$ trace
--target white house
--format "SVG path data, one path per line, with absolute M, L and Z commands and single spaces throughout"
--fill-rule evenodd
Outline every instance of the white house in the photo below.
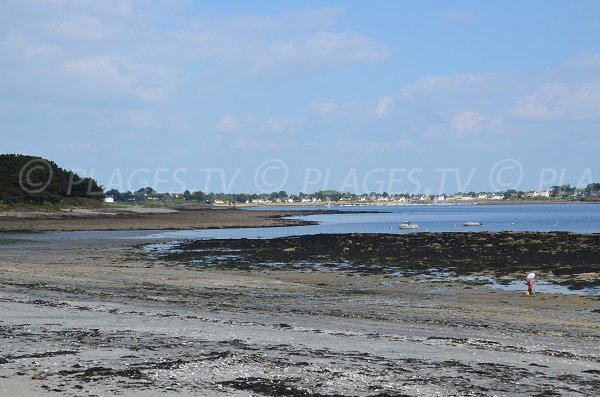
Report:
M 540 197 L 549 198 L 550 196 L 550 190 L 546 190 L 540 191 L 534 190 L 536 191 L 528 192 L 527 192 L 525 196 L 528 197 Z
M 104 198 L 104 202 L 109 203 L 114 203 L 114 197 L 112 196 L 107 196 Z

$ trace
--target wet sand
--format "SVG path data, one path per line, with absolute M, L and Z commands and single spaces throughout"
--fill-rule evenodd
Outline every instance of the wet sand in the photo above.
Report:
M 212 208 L 188 206 L 179 206 L 170 208 L 125 207 L 109 209 L 64 211 L 47 213 L 39 212 L 0 212 L 0 231 L 72 231 L 133 230 L 174 230 L 241 227 L 257 227 L 300 226 L 314 223 L 295 219 L 285 219 L 285 217 L 310 214 L 305 211 L 250 211 L 231 208 Z
M 317 396 L 490 395 L 596 395 L 600 382 L 600 301 L 597 297 L 546 295 L 531 297 L 455 282 L 424 282 L 418 275 L 406 277 L 383 274 L 360 274 L 350 271 L 306 271 L 201 269 L 178 262 L 147 257 L 139 247 L 144 241 L 96 239 L 33 241 L 15 240 L 7 236 L 0 238 L 0 395 L 196 395 L 200 396 L 265 395 Z

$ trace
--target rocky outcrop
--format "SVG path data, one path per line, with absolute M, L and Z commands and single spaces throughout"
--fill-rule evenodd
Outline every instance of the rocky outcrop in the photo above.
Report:
M 499 275 L 522 271 L 539 270 L 559 276 L 572 275 L 600 271 L 600 234 L 581 234 L 557 232 L 547 233 L 525 232 L 502 232 L 492 233 L 478 232 L 474 233 L 423 233 L 401 234 L 324 234 L 265 239 L 203 240 L 182 243 L 166 255 L 167 259 L 199 264 L 208 263 L 212 265 L 238 267 L 277 263 L 286 264 L 297 264 L 308 263 L 356 265 L 364 268 L 396 267 L 416 270 L 434 267 L 451 270 L 456 273 L 463 274 L 485 271 Z

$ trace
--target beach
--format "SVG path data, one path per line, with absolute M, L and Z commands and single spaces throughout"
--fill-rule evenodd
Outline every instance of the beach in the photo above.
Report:
M 246 211 L 225 207 L 190 206 L 153 207 L 122 206 L 124 207 L 107 208 L 90 210 L 86 209 L 78 209 L 69 211 L 47 212 L 0 212 L 0 231 L 82 231 L 105 230 L 174 230 L 241 227 L 245 228 L 254 227 L 298 226 L 312 223 L 304 221 L 284 218 L 290 216 L 308 214 L 300 211 Z
M 0 394 L 17 396 L 86 395 L 311 396 L 536 395 L 595 395 L 600 385 L 600 301 L 597 296 L 547 294 L 525 297 L 522 291 L 507 292 L 459 280 L 432 280 L 418 273 L 363 272 L 356 269 L 264 266 L 239 268 L 196 266 L 186 258 L 149 255 L 146 244 L 166 243 L 141 236 L 58 238 L 31 237 L 16 232 L 0 236 Z M 215 215 L 213 227 L 229 227 L 235 222 L 226 218 L 220 225 Z M 37 227 L 35 219 L 18 224 L 26 230 Z M 177 229 L 176 224 L 162 221 L 163 229 Z M 280 261 L 264 252 L 260 260 Z M 190 242 L 189 251 L 206 249 Z M 59 230 L 72 230 L 71 220 Z M 223 242 L 223 250 L 234 247 Z

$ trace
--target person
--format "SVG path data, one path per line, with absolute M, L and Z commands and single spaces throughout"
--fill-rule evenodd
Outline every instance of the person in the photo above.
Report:
M 536 272 L 532 272 L 528 274 L 526 279 L 528 290 L 528 295 L 530 296 L 534 296 L 535 292 L 534 291 L 534 281 L 536 276 Z

